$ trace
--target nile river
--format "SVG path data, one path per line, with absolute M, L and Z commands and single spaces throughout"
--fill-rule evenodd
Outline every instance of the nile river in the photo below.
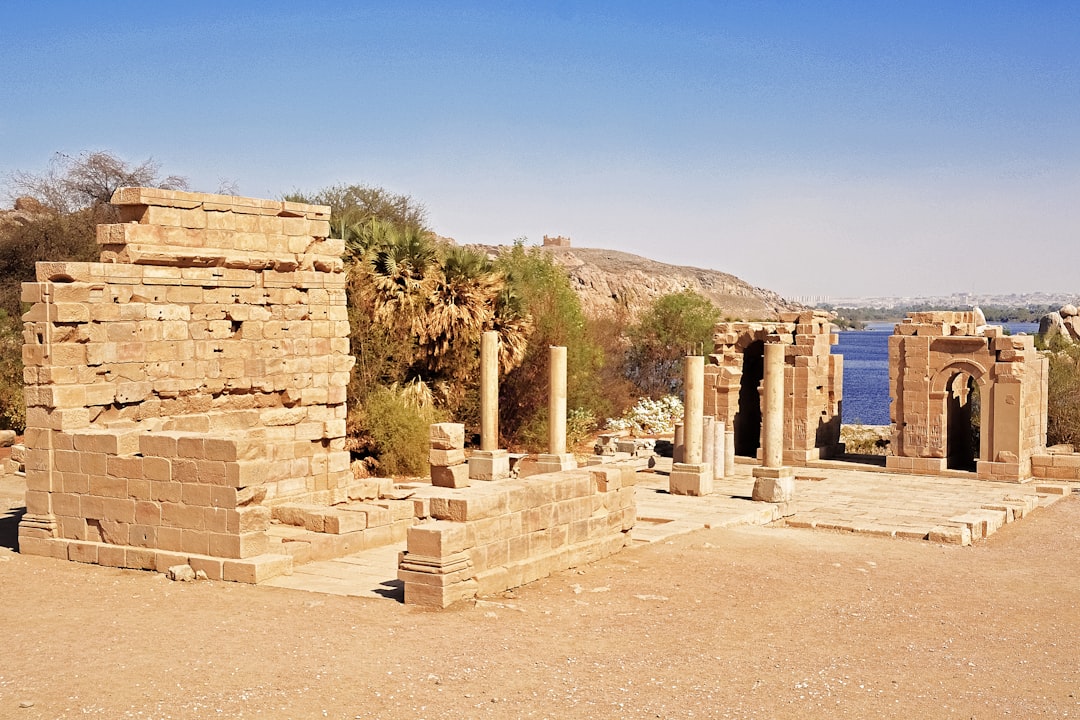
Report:
M 844 355 L 842 423 L 846 424 L 861 423 L 875 425 L 889 424 L 888 337 L 893 333 L 894 323 L 886 322 L 867 323 L 866 330 L 839 332 L 839 345 L 833 346 L 832 352 Z M 1025 333 L 1034 334 L 1038 328 L 1038 323 L 1005 323 L 1011 334 Z

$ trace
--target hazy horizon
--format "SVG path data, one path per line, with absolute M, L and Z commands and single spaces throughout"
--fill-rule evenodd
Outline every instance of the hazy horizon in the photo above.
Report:
M 1068 3 L 1011 4 L 715 3 L 367 3 L 186 2 L 181 10 L 157 4 L 57 2 L 36 4 L 0 1 L 0 63 L 6 69 L 0 113 L 0 173 L 44 170 L 53 154 L 105 149 L 135 162 L 153 156 L 165 172 L 187 176 L 195 189 L 210 191 L 233 182 L 241 194 L 268 198 L 343 182 L 380 185 L 423 201 L 435 231 L 463 242 L 508 243 L 521 236 L 569 235 L 576 246 L 623 250 L 669 263 L 717 269 L 788 297 L 1077 292 L 1080 258 L 1080 6 Z

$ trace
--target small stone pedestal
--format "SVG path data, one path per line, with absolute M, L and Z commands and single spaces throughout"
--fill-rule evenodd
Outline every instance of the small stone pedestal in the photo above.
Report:
M 755 479 L 752 494 L 752 500 L 774 503 L 786 503 L 792 500 L 794 494 L 795 484 L 794 471 L 792 467 L 754 467 L 751 473 Z
M 669 478 L 669 493 L 677 495 L 702 496 L 712 494 L 714 489 L 712 467 L 707 463 L 674 463 Z
M 503 448 L 494 450 L 476 450 L 468 460 L 468 477 L 473 480 L 479 480 L 486 481 L 507 479 L 510 475 L 510 463 L 509 452 Z
M 574 454 L 570 453 L 566 453 L 554 454 L 548 453 L 546 454 L 540 454 L 536 463 L 537 473 L 548 473 L 574 469 L 578 466 Z

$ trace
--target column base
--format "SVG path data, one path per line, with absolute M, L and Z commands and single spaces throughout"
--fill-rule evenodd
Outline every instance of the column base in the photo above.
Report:
M 674 463 L 669 478 L 669 492 L 674 495 L 681 495 L 698 496 L 713 494 L 713 476 L 712 469 L 709 463 Z
M 795 487 L 794 472 L 792 467 L 783 466 L 774 468 L 762 467 L 754 467 L 751 473 L 755 479 L 752 495 L 752 500 L 774 503 L 786 503 L 793 499 Z
M 558 472 L 577 468 L 577 462 L 575 456 L 571 453 L 564 453 L 560 454 L 539 454 L 536 466 L 538 473 L 545 473 Z
M 508 450 L 503 449 L 487 451 L 475 451 L 468 461 L 468 479 L 486 481 L 506 479 L 510 476 L 510 462 Z

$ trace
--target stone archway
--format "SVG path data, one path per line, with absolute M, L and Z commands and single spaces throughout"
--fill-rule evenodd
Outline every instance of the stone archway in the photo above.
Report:
M 760 395 L 760 389 L 764 374 L 764 341 L 755 340 L 742 350 L 742 371 L 739 388 L 738 409 L 734 416 L 735 452 L 738 456 L 756 457 L 761 443 L 761 431 L 762 415 Z
M 735 455 L 755 457 L 761 444 L 761 399 L 759 390 L 763 376 L 763 346 L 766 341 L 785 345 L 784 387 L 785 391 L 783 446 L 785 463 L 804 464 L 808 461 L 832 457 L 840 451 L 840 405 L 842 398 L 843 357 L 831 354 L 831 345 L 838 341 L 832 330 L 829 314 L 821 311 L 781 313 L 780 322 L 728 322 L 717 324 L 714 334 L 714 347 L 705 370 L 705 389 L 704 412 L 725 424 L 735 434 Z
M 890 338 L 890 383 L 893 456 L 887 457 L 887 468 L 935 474 L 952 469 L 975 470 L 981 478 L 1016 481 L 1030 477 L 1030 456 L 1045 447 L 1047 359 L 1035 350 L 1032 336 L 1006 337 L 1000 327 L 981 325 L 974 311 L 911 313 Z M 976 422 L 979 430 L 977 444 L 970 435 Z

